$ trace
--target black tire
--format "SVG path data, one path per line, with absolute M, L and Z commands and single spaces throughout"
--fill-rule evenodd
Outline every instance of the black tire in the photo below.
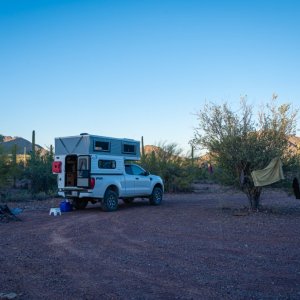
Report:
M 109 212 L 116 211 L 118 207 L 118 197 L 117 193 L 112 190 L 107 190 L 105 193 L 104 197 L 102 200 L 101 206 L 104 211 Z
M 85 209 L 88 203 L 88 200 L 83 198 L 82 199 L 78 198 L 76 198 L 72 200 L 72 205 L 75 209 L 80 210 L 81 210 Z
M 155 187 L 152 192 L 151 197 L 150 195 L 149 201 L 151 205 L 155 205 L 156 206 L 161 204 L 163 196 L 163 192 L 161 188 L 159 187 Z
M 129 204 L 133 203 L 134 199 L 135 198 L 124 198 L 122 199 L 124 203 Z

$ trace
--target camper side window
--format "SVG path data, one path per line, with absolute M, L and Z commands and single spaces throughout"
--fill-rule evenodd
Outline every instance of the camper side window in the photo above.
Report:
M 116 161 L 114 160 L 99 160 L 98 163 L 98 167 L 101 169 L 115 169 L 116 167 Z
M 110 150 L 110 142 L 102 141 L 95 141 L 94 144 L 94 150 L 96 151 L 105 152 L 109 152 Z
M 136 152 L 135 145 L 131 144 L 125 144 L 124 142 L 123 147 L 123 153 L 131 154 L 135 154 Z

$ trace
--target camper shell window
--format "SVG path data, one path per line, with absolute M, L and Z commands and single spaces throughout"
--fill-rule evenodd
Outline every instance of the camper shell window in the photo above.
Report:
M 106 141 L 94 141 L 94 149 L 95 151 L 104 152 L 109 152 L 110 150 L 110 142 Z
M 116 167 L 116 161 L 114 160 L 102 160 L 104 159 L 98 161 L 98 167 L 101 169 L 115 169 Z
M 122 152 L 126 154 L 136 154 L 136 146 L 133 144 L 127 144 L 123 143 L 123 147 L 122 151 L 123 150 Z

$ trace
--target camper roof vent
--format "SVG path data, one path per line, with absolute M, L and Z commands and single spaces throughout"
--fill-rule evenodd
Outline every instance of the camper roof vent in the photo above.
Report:
M 80 133 L 81 137 L 83 135 L 90 135 L 87 133 Z

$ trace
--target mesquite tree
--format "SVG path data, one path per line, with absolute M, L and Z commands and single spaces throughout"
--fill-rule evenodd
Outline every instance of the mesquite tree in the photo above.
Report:
M 290 104 L 277 105 L 276 97 L 273 98 L 258 114 L 257 118 L 253 118 L 253 108 L 243 99 L 238 109 L 231 108 L 227 103 L 220 105 L 212 103 L 206 105 L 196 114 L 200 125 L 195 130 L 195 137 L 192 143 L 209 151 L 219 167 L 234 179 L 248 197 L 251 209 L 258 209 L 262 187 L 255 187 L 251 175 L 251 171 L 262 169 L 275 157 L 279 157 L 283 158 L 288 148 L 288 137 L 296 133 L 296 121 L 297 111 L 292 109 Z

